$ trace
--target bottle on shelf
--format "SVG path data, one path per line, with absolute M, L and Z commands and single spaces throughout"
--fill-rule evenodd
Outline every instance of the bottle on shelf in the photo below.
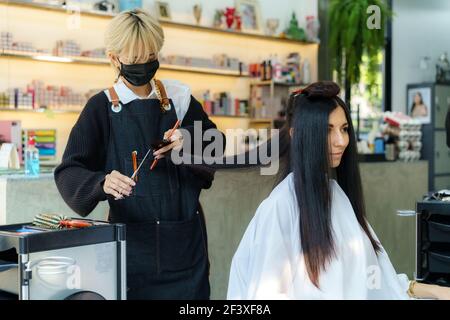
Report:
M 263 81 L 267 80 L 266 77 L 266 62 L 264 59 L 260 65 L 260 71 L 261 69 L 260 76 L 260 80 Z
M 266 80 L 272 80 L 273 76 L 273 67 L 271 59 L 271 57 L 268 61 L 268 63 L 266 67 Z
M 370 131 L 368 135 L 368 145 L 371 152 L 371 153 L 375 153 L 375 141 L 379 133 L 379 124 L 377 121 L 373 121 L 372 125 L 372 129 Z
M 302 82 L 305 84 L 309 84 L 311 80 L 310 64 L 308 59 L 306 58 L 305 58 L 303 63 L 302 74 Z
M 27 146 L 26 146 L 24 154 L 25 154 L 24 160 L 25 166 L 25 175 L 30 176 L 38 176 L 40 171 L 39 152 L 35 145 L 35 138 L 36 137 L 33 136 L 29 137 L 29 138 Z
M 282 74 L 282 65 L 279 59 L 277 54 L 275 54 L 275 55 L 272 62 L 273 74 L 273 78 L 275 82 L 281 82 L 282 80 L 283 75 Z

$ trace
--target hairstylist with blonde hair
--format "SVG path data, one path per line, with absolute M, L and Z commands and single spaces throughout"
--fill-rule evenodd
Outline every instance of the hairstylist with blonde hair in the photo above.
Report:
M 171 137 L 172 143 L 156 151 L 152 150 L 147 158 L 143 159 L 152 144 L 166 137 L 178 119 L 182 127 L 192 134 L 194 121 L 201 121 L 203 130 L 216 128 L 215 124 L 209 120 L 200 103 L 191 96 L 189 87 L 176 81 L 159 81 L 153 78 L 159 67 L 158 54 L 164 42 L 163 30 L 154 18 L 141 9 L 119 13 L 111 22 L 106 32 L 106 51 L 117 74 L 115 85 L 95 95 L 88 102 L 71 132 L 61 165 L 55 171 L 55 180 L 62 197 L 72 209 L 82 216 L 88 215 L 100 201 L 108 200 L 110 208 L 109 221 L 127 224 L 127 279 L 129 299 L 208 299 L 210 292 L 208 276 L 209 265 L 206 242 L 206 230 L 199 202 L 200 190 L 210 186 L 213 176 L 204 174 L 184 165 L 176 165 L 163 154 L 182 144 L 183 136 L 177 129 Z M 135 179 L 131 179 L 133 173 L 142 162 L 142 166 Z M 155 158 L 160 160 L 152 171 L 150 167 Z

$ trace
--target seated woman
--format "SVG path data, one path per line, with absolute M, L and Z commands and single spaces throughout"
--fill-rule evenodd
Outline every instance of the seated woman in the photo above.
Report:
M 355 136 L 348 107 L 338 96 L 339 88 L 334 82 L 317 82 L 291 96 L 287 114 L 287 121 L 290 143 L 288 173 L 259 207 L 247 229 L 232 261 L 228 291 L 228 299 L 407 299 L 411 297 L 450 299 L 450 288 L 429 285 L 408 281 L 406 275 L 397 275 L 383 247 L 366 219 L 360 175 L 357 160 Z

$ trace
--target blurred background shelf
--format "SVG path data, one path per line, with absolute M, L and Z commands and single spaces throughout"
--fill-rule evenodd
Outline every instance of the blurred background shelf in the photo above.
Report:
M 272 41 L 293 43 L 307 45 L 318 45 L 318 43 L 279 37 L 266 35 L 257 33 L 253 33 L 231 30 L 199 25 L 164 20 L 160 20 L 161 25 L 164 27 L 166 26 L 185 29 L 189 29 L 211 33 L 218 33 L 231 35 Z M 0 0 L 0 3 L 16 6 L 28 7 L 41 10 L 47 10 L 70 14 L 74 12 L 78 12 L 82 15 L 107 19 L 113 18 L 116 14 L 93 10 L 76 10 L 74 6 L 62 6 L 18 0 Z
M 11 33 L 12 42 L 27 44 L 41 52 L 32 52 L 5 50 L 20 47 L 7 47 L 7 40 L 3 52 L 0 48 L 0 69 L 2 73 L 0 84 L 0 93 L 4 93 L 0 105 L 5 106 L 12 104 L 6 98 L 10 89 L 17 89 L 22 92 L 26 92 L 28 86 L 37 82 L 50 91 L 59 89 L 67 90 L 77 98 L 90 96 L 112 85 L 117 76 L 110 64 L 109 59 L 80 56 L 69 56 L 72 53 L 63 51 L 67 56 L 59 56 L 53 55 L 63 46 L 58 47 L 58 42 L 73 42 L 81 53 L 88 55 L 98 56 L 98 50 L 104 49 L 104 33 L 110 21 L 116 14 L 90 10 L 81 3 L 82 9 L 50 5 L 51 1 L 39 3 L 20 0 L 0 0 L 0 32 Z M 165 42 L 161 52 L 161 57 L 188 57 L 218 61 L 236 60 L 244 65 L 241 72 L 237 66 L 232 70 L 182 65 L 185 60 L 173 61 L 179 65 L 162 63 L 156 75 L 160 80 L 173 79 L 189 86 L 194 97 L 201 102 L 218 102 L 224 95 L 233 104 L 237 101 L 243 101 L 243 105 L 250 106 L 250 93 L 251 83 L 260 83 L 248 74 L 246 66 L 258 64 L 268 57 L 277 54 L 281 60 L 293 53 L 298 53 L 303 60 L 309 60 L 311 67 L 311 81 L 317 81 L 319 44 L 305 42 L 265 35 L 219 29 L 207 25 L 212 23 L 205 20 L 205 26 L 189 23 L 190 14 L 185 17 L 180 17 L 179 22 L 163 20 L 159 21 L 164 29 Z M 21 121 L 22 128 L 53 128 L 57 130 L 57 157 L 61 159 L 71 129 L 76 122 L 83 107 L 83 102 L 67 103 L 70 108 L 80 106 L 79 110 L 29 109 L 0 109 L 0 119 Z M 299 85 L 279 83 L 273 85 L 272 100 L 275 104 L 266 104 L 266 111 L 259 113 L 252 113 L 249 107 L 242 116 L 214 114 L 209 116 L 221 131 L 236 129 L 273 128 L 273 120 L 263 118 L 275 116 L 279 107 L 284 103 L 280 97 L 295 89 Z M 37 103 L 50 108 L 60 105 L 51 99 L 49 103 Z M 262 91 L 270 88 L 270 82 L 261 82 Z M 19 100 L 17 106 L 25 105 Z M 224 112 L 234 114 L 231 109 Z M 225 152 L 232 152 L 231 146 Z M 219 8 L 221 3 L 212 5 Z M 148 4 L 143 8 L 149 10 Z M 230 136 L 230 141 L 235 138 Z
M 251 80 L 251 85 L 260 86 L 269 86 L 273 85 L 273 86 L 292 87 L 305 87 L 309 84 L 299 83 L 292 83 L 278 82 L 271 80 L 257 81 L 259 80 L 253 80 L 252 82 Z
M 30 59 L 38 61 L 61 63 L 67 63 L 91 65 L 110 66 L 110 62 L 108 59 L 74 56 L 56 56 L 43 53 L 43 54 L 32 52 L 24 52 L 12 50 L 0 50 L 0 57 L 3 57 L 19 59 Z M 208 68 L 188 66 L 168 64 L 161 64 L 160 67 L 163 70 L 168 70 L 216 75 L 222 76 L 243 77 L 248 77 L 248 72 L 244 72 L 215 68 Z
M 212 33 L 217 33 L 236 36 L 265 40 L 280 42 L 284 42 L 305 45 L 318 45 L 318 43 L 312 42 L 302 41 L 286 38 L 271 36 L 262 34 L 241 32 L 232 30 L 223 29 L 212 27 L 182 23 L 170 21 L 162 20 L 160 22 L 163 27 L 167 26 L 179 28 L 190 29 Z
M 0 0 L 0 2 L 5 4 L 20 7 L 25 7 L 37 9 L 42 10 L 53 11 L 65 13 L 71 13 L 75 11 L 72 6 L 66 7 L 68 6 L 61 6 L 43 3 L 31 2 L 32 1 L 9 0 Z M 110 19 L 117 14 L 110 13 L 94 10 L 88 11 L 90 10 L 82 10 L 79 14 L 90 16 L 101 18 L 105 18 Z
M 253 123 L 270 123 L 275 119 L 267 118 L 250 118 L 250 122 Z
M 62 110 L 44 109 L 42 108 L 38 109 L 34 109 L 14 108 L 0 108 L 0 112 L 16 112 L 35 113 L 50 114 L 54 113 L 61 114 L 78 114 L 82 111 L 71 110 Z
M 249 119 L 249 116 L 247 115 L 220 115 L 213 114 L 209 115 L 209 117 L 216 118 L 236 118 L 245 119 Z
M 82 111 L 81 107 L 79 111 L 75 110 L 65 110 L 43 109 L 45 108 L 35 109 L 13 108 L 0 108 L 0 112 L 14 112 L 37 113 L 44 113 L 50 114 L 54 113 L 59 114 L 78 114 Z M 254 121 L 247 115 L 221 115 L 211 114 L 213 115 L 209 115 L 209 117 L 214 118 L 226 118 L 235 119 L 233 118 L 240 119 L 247 119 L 251 121 Z M 258 122 L 263 122 L 266 120 L 262 119 L 255 119 L 257 123 Z M 267 121 L 270 121 L 270 119 L 267 119 Z

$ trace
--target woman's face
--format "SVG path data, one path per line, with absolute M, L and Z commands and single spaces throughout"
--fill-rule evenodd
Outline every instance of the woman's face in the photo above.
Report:
M 329 116 L 328 136 L 330 164 L 334 168 L 338 167 L 340 163 L 345 150 L 349 143 L 348 124 L 345 113 L 344 109 L 339 105 Z
M 421 98 L 420 94 L 416 93 L 414 97 L 414 101 L 416 105 L 421 104 Z

